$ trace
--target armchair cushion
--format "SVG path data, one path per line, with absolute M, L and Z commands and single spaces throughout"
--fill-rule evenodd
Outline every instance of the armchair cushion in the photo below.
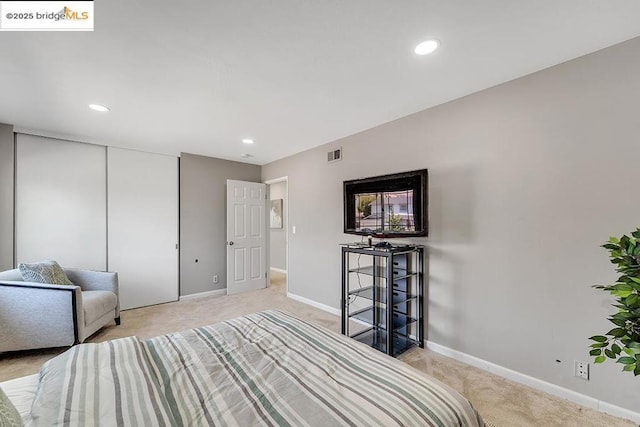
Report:
M 31 282 L 64 285 L 74 285 L 69 279 L 59 264 L 55 261 L 46 261 L 42 262 L 29 264 L 24 263 L 20 263 L 18 267 L 23 279 Z
M 0 272 L 0 281 L 24 281 L 24 280 L 19 270 L 20 269 L 15 268 L 17 269 L 8 270 Z
M 114 311 L 117 305 L 117 297 L 113 292 L 107 291 L 82 291 L 82 302 L 84 314 L 85 326 L 87 326 L 91 324 L 108 313 Z

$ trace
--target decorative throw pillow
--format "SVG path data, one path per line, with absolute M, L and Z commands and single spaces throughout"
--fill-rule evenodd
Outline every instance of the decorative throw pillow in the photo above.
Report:
M 18 267 L 24 280 L 38 283 L 42 283 L 64 285 L 73 285 L 60 266 L 56 261 L 44 261 L 44 262 L 29 264 L 20 263 Z
M 19 427 L 23 426 L 22 418 L 15 407 L 0 387 L 0 426 L 5 427 Z

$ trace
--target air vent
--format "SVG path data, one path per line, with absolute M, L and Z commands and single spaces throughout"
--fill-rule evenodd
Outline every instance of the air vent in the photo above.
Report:
M 343 149 L 339 148 L 338 149 L 330 151 L 327 154 L 327 161 L 330 163 L 338 161 L 342 159 L 342 150 Z

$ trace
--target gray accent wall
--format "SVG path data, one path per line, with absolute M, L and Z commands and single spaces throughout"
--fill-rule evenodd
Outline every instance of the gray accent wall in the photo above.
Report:
M 287 183 L 284 181 L 269 185 L 270 200 L 283 199 L 283 210 L 282 214 L 283 226 L 282 228 L 270 228 L 270 267 L 282 270 L 286 270 L 286 245 L 287 213 L 287 208 L 286 191 Z
M 181 249 L 180 282 L 180 295 L 184 296 L 226 288 L 226 179 L 261 182 L 261 166 L 185 153 L 181 153 L 180 162 L 180 245 Z M 213 283 L 213 275 L 218 275 L 220 281 L 216 284 Z
M 13 126 L 5 124 L 0 124 L 0 271 L 2 271 L 13 268 L 14 262 L 14 176 L 15 148 Z
M 272 163 L 263 166 L 263 180 L 289 176 L 289 225 L 298 231 L 289 237 L 289 292 L 339 309 L 340 293 L 340 242 L 356 241 L 360 237 L 342 234 L 342 180 L 427 168 L 430 174 L 430 236 L 416 241 L 427 245 L 428 317 L 427 340 L 630 410 L 637 411 L 640 381 L 613 363 L 592 366 L 590 382 L 573 377 L 573 360 L 590 361 L 588 336 L 606 332 L 613 326 L 605 318 L 615 310 L 606 294 L 590 286 L 614 281 L 617 276 L 605 250 L 600 247 L 611 235 L 619 236 L 640 226 L 638 183 L 640 127 L 640 37 L 618 45 Z M 326 151 L 343 146 L 343 161 L 327 164 Z

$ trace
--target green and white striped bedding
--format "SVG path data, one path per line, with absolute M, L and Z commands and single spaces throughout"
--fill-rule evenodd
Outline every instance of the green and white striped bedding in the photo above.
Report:
M 133 337 L 104 343 L 79 345 L 43 365 L 40 383 L 30 419 L 30 425 L 199 426 L 219 425 L 230 426 L 393 426 L 484 426 L 483 421 L 465 398 L 446 386 L 397 361 L 348 338 L 277 311 L 265 311 L 208 326 L 140 341 Z

